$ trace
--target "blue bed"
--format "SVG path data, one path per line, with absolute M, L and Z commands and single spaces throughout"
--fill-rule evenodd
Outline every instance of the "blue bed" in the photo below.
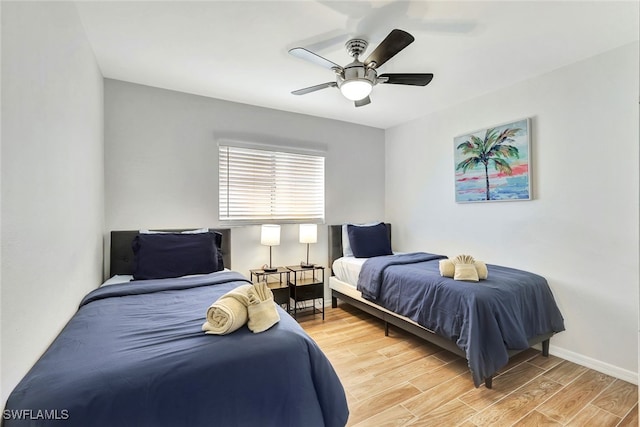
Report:
M 549 350 L 549 340 L 554 334 L 564 330 L 564 321 L 546 280 L 541 276 L 525 271 L 493 265 L 488 265 L 489 277 L 479 282 L 468 282 L 442 277 L 439 270 L 439 261 L 446 256 L 421 252 L 391 256 L 390 240 L 391 224 L 379 224 L 359 229 L 360 234 L 375 235 L 382 250 L 371 256 L 360 267 L 357 284 L 358 295 L 351 292 L 347 284 L 331 276 L 332 307 L 336 307 L 339 299 L 383 320 L 386 334 L 390 323 L 467 359 L 475 386 L 484 383 L 487 388 L 491 388 L 493 375 L 507 363 L 510 357 L 537 344 L 542 344 L 542 354 L 547 357 Z M 344 237 L 342 225 L 331 225 L 329 229 L 329 259 L 331 263 L 344 256 Z M 369 237 L 361 242 L 355 241 L 349 235 L 350 244 L 365 244 L 367 250 L 377 245 Z
M 293 318 L 280 309 L 280 322 L 265 332 L 254 334 L 246 326 L 228 335 L 205 335 L 201 329 L 208 306 L 224 293 L 248 282 L 241 274 L 231 271 L 222 271 L 195 277 L 135 281 L 98 288 L 83 299 L 77 312 L 43 355 L 9 396 L 4 413 L 4 427 L 31 425 L 100 426 L 344 426 L 349 415 L 343 388 L 329 361 Z
M 524 350 L 530 347 L 529 340 L 540 335 L 553 334 L 564 330 L 564 322 L 546 280 L 541 276 L 525 271 L 494 265 L 487 266 L 490 272 L 488 279 L 477 282 L 458 281 L 439 275 L 439 260 L 447 257 L 426 253 L 410 253 L 406 254 L 369 258 L 362 267 L 358 288 L 364 297 L 393 312 L 409 318 L 420 325 L 453 342 L 465 353 L 476 387 L 508 363 L 509 350 Z

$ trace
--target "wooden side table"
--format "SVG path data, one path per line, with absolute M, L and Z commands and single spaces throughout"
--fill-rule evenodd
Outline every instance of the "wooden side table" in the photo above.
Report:
M 290 302 L 289 279 L 290 270 L 285 267 L 277 267 L 275 271 L 266 272 L 262 269 L 254 269 L 250 270 L 251 280 L 254 283 L 265 282 L 272 292 L 274 297 L 274 301 L 281 306 L 286 305 L 287 312 L 290 312 Z
M 317 265 L 310 268 L 306 268 L 299 265 L 286 266 L 290 271 L 289 280 L 290 296 L 293 301 L 293 312 L 294 318 L 297 318 L 297 303 L 303 301 L 312 301 L 312 313 L 321 312 L 324 321 L 324 267 Z M 321 306 L 317 309 L 316 302 L 319 298 L 321 301 Z

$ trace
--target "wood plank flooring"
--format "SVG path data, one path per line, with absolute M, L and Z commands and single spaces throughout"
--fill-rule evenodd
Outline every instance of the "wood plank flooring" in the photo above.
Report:
M 553 356 L 545 358 L 538 351 L 531 349 L 517 356 L 494 378 L 493 389 L 474 388 L 465 360 L 394 327 L 390 327 L 390 335 L 385 338 L 383 325 L 381 321 L 346 304 L 340 304 L 337 309 L 326 308 L 326 320 L 322 321 L 320 315 L 299 317 L 300 324 L 319 345 L 331 361 L 345 388 L 350 410 L 349 426 L 357 427 L 408 426 L 560 426 L 579 427 L 638 426 L 638 390 L 637 386 Z

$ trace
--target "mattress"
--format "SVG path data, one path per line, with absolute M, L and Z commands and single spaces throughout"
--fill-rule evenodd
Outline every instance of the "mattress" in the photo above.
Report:
M 332 269 L 333 273 L 340 281 L 355 287 L 357 286 L 359 275 L 363 265 L 369 258 L 358 258 L 351 256 L 342 256 L 344 257 L 337 258 L 332 265 Z M 404 254 L 404 252 L 394 252 L 394 255 L 399 255 Z
M 130 282 L 130 281 L 134 279 L 132 275 L 114 275 L 105 281 L 100 287 L 108 286 L 118 284 Z
M 133 280 L 133 275 L 114 275 L 101 284 L 100 287 L 108 286 L 112 285 L 125 283 L 129 282 Z M 196 275 L 182 276 L 182 278 L 193 277 L 204 276 L 204 274 L 200 274 Z M 231 271 L 226 268 L 222 271 Z
M 332 265 L 332 269 L 333 273 L 340 281 L 350 285 L 356 287 L 360 271 L 367 258 L 341 257 L 336 259 Z
M 362 293 L 356 289 L 358 277 L 361 267 L 368 258 L 341 257 L 334 261 L 332 268 L 334 275 L 329 278 L 329 285 L 330 289 L 334 290 L 368 305 L 382 311 L 401 319 L 429 332 L 433 332 L 407 317 L 403 316 L 365 299 L 362 297 Z

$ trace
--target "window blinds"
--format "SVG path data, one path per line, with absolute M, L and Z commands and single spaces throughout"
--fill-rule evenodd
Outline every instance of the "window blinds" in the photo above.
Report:
M 268 221 L 307 221 L 322 222 L 324 218 L 324 157 L 231 146 L 219 145 L 219 216 L 221 221 L 256 223 Z

